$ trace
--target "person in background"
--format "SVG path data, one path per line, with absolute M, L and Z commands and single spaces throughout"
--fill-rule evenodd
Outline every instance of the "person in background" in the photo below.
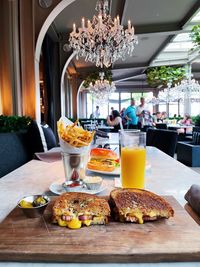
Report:
M 141 97 L 140 100 L 140 105 L 137 107 L 136 114 L 138 117 L 138 127 L 139 129 L 144 128 L 151 127 L 153 124 L 153 120 L 149 109 L 145 102 L 145 98 L 143 97 Z
M 179 120 L 178 122 L 179 124 L 189 126 L 193 124 L 191 117 L 189 114 L 185 114 L 183 119 Z M 177 129 L 177 132 L 180 133 L 188 133 L 186 134 L 190 133 L 188 134 L 192 133 L 192 129 L 193 131 L 192 127 L 187 127 L 189 128 L 181 129 Z
M 111 107 L 111 111 L 109 117 L 110 115 L 110 120 L 112 121 L 114 119 L 113 116 L 114 107 Z
M 167 119 L 167 114 L 164 110 L 161 114 L 161 118 L 163 122 Z
M 126 109 L 124 113 L 124 117 L 126 118 L 127 122 L 127 128 L 130 129 L 137 129 L 138 119 L 136 115 L 136 111 L 135 100 L 133 99 L 131 99 L 131 105 Z
M 123 117 L 125 112 L 126 108 L 122 108 L 122 110 L 120 112 L 120 116 Z
M 95 114 L 91 113 L 89 118 L 92 119 L 94 119 L 94 115 Z
M 162 121 L 161 112 L 157 111 L 159 112 L 154 113 L 153 118 L 153 123 L 155 127 L 156 123 L 162 123 Z
M 93 114 L 93 118 L 99 118 L 100 117 L 100 113 L 99 106 L 96 106 L 96 109 Z
M 125 110 L 127 109 L 123 108 L 120 112 L 120 115 L 122 119 L 122 124 L 124 128 L 126 128 L 127 120 L 127 118 L 126 120 L 124 113 L 125 115 Z
M 122 121 L 122 119 L 120 115 L 119 111 L 115 110 L 112 111 L 113 116 L 113 120 L 110 120 L 110 116 L 107 117 L 107 124 L 110 126 L 114 126 L 114 130 L 117 131 L 120 129 L 121 129 Z
M 178 123 L 185 125 L 192 125 L 192 120 L 190 115 L 189 114 L 185 114 L 183 119 L 178 121 L 180 122 Z

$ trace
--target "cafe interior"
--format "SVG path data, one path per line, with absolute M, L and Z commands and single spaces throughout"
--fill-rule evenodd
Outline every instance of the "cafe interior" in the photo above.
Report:
M 0 0 L 1 37 L 0 42 L 0 266 L 67 266 L 112 266 L 168 266 L 179 267 L 200 266 L 200 81 L 200 0 Z

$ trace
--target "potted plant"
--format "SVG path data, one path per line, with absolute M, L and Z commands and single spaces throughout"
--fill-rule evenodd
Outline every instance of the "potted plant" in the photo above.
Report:
M 167 87 L 169 82 L 173 86 L 181 81 L 184 77 L 186 73 L 185 67 L 162 66 L 159 67 L 155 67 L 149 68 L 147 70 L 147 80 L 148 84 L 152 87 L 159 87 L 157 86 L 163 87 Z
M 195 126 L 200 126 L 200 115 L 197 115 L 194 119 Z
M 109 81 L 111 85 L 112 81 L 112 72 L 109 70 L 103 70 L 99 71 L 96 71 L 89 74 L 86 78 L 83 85 L 86 88 L 88 88 L 91 82 L 94 86 L 96 80 L 99 80 L 100 79 L 99 72 L 104 72 L 104 79 Z
M 200 24 L 196 25 L 192 28 L 192 30 L 190 36 L 194 45 L 193 51 L 196 47 L 199 51 L 200 54 Z
M 26 130 L 30 124 L 32 120 L 30 117 L 24 116 L 8 116 L 0 115 L 0 132 L 4 133 L 9 132 L 14 132 Z

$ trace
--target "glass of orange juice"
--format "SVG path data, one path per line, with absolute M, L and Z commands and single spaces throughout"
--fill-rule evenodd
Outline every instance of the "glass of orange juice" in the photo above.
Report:
M 137 131 L 132 131 L 128 130 L 130 131 L 121 131 L 120 134 L 121 159 L 121 179 L 122 187 L 125 188 L 136 188 L 143 189 L 145 180 L 144 178 L 145 176 L 146 152 L 146 133 Z

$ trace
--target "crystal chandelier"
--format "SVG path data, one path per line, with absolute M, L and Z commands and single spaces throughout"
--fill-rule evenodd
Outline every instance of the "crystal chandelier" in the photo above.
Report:
M 175 102 L 179 100 L 180 100 L 180 91 L 175 89 L 175 87 L 171 87 L 172 85 L 173 84 L 169 82 L 167 85 L 167 88 L 166 88 L 162 91 L 159 92 L 159 98 L 158 98 L 160 102 L 164 102 L 168 103 Z
M 199 102 L 200 100 L 200 84 L 194 79 L 192 79 L 191 67 L 190 65 L 187 69 L 186 79 L 182 80 L 179 84 L 177 84 L 173 87 L 172 88 L 172 83 L 168 82 L 168 87 L 161 91 L 159 93 L 158 101 L 162 102 L 164 101 L 167 103 L 178 101 L 183 101 L 187 99 L 191 101 L 192 102 Z
M 91 82 L 88 88 L 88 89 L 94 99 L 95 99 L 96 103 L 100 104 L 103 103 L 108 102 L 110 94 L 112 93 L 116 90 L 115 83 L 113 82 L 110 83 L 108 80 L 104 79 L 104 72 L 100 72 L 99 74 L 100 78 L 99 80 L 96 80 L 94 84 L 92 83 Z
M 79 56 L 85 58 L 85 61 L 89 61 L 96 64 L 97 67 L 103 68 L 104 66 L 107 68 L 113 64 L 117 60 L 121 58 L 123 61 L 127 57 L 132 55 L 135 46 L 138 42 L 137 38 L 134 34 L 134 28 L 131 24 L 130 19 L 128 22 L 128 27 L 126 30 L 120 23 L 119 15 L 113 20 L 109 14 L 109 7 L 108 0 L 98 0 L 96 5 L 96 9 L 98 12 L 98 16 L 93 15 L 92 21 L 88 20 L 87 25 L 86 26 L 84 17 L 82 20 L 81 28 L 76 29 L 76 25 L 73 23 L 73 30 L 70 34 L 69 43 L 71 48 L 73 48 L 77 53 L 77 59 Z
M 180 94 L 180 98 L 181 100 L 186 99 L 200 99 L 200 84 L 194 79 L 192 79 L 192 75 L 193 77 L 191 70 L 191 66 L 189 66 L 188 69 L 186 77 L 186 79 L 182 80 L 181 83 L 172 88 L 172 90 L 174 90 Z

